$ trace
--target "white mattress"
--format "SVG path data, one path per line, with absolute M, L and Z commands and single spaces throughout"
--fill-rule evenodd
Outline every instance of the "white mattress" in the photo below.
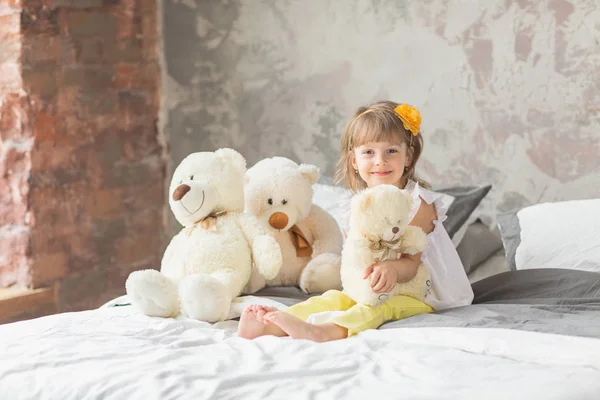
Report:
M 597 399 L 600 392 L 600 340 L 513 330 L 461 328 L 405 328 L 368 331 L 350 339 L 320 344 L 286 338 L 264 337 L 251 342 L 235 336 L 235 320 L 219 324 L 219 328 L 198 321 L 151 318 L 137 314 L 129 307 L 116 307 L 76 313 L 58 315 L 0 326 L 0 398 L 13 400 L 24 399 L 162 399 L 358 399 L 364 396 L 371 398 L 442 399 Z

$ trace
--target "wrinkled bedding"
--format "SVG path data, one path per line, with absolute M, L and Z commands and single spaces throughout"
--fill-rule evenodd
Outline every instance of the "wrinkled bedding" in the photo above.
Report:
M 499 328 L 587 337 L 600 338 L 600 274 L 586 271 L 572 271 L 557 269 L 514 271 L 499 274 L 473 284 L 475 296 L 473 305 L 444 311 L 433 314 L 417 316 L 406 320 L 392 322 L 384 325 L 380 329 L 431 327 L 470 327 Z
M 525 270 L 496 275 L 473 284 L 476 304 L 385 324 L 380 329 L 368 331 L 350 339 L 320 344 L 286 338 L 264 337 L 251 341 L 236 337 L 236 320 L 213 325 L 183 318 L 164 319 L 142 316 L 129 306 L 110 304 L 97 310 L 57 315 L 0 326 L 0 398 L 13 399 L 297 399 L 352 399 L 376 395 L 381 398 L 432 399 L 597 399 L 600 386 L 600 274 L 560 270 Z M 256 296 L 287 306 L 307 297 L 295 288 L 272 288 L 261 292 Z

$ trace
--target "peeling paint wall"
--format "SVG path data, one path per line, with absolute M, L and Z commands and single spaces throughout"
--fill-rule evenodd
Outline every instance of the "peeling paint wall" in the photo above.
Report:
M 210 0 L 164 0 L 164 46 L 167 77 L 163 102 L 164 126 L 170 141 L 173 163 L 178 163 L 188 152 L 230 146 L 242 151 L 250 165 L 264 157 L 281 155 L 318 165 L 326 175 L 332 175 L 339 150 L 339 137 L 347 119 L 359 105 L 386 98 L 415 105 L 422 111 L 425 150 L 418 173 L 436 186 L 492 182 L 494 187 L 483 207 L 491 218 L 499 211 L 546 200 L 600 196 L 600 6 L 597 0 L 492 0 L 484 1 L 432 0 L 424 1 L 372 0 Z

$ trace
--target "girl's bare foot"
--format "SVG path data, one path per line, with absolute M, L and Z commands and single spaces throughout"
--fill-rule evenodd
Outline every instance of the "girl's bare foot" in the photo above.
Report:
M 238 330 L 238 336 L 248 339 L 253 339 L 257 337 L 267 335 L 282 336 L 286 336 L 286 334 L 282 329 L 275 325 L 270 324 L 264 320 L 265 313 L 277 311 L 277 309 L 273 307 L 266 307 L 258 305 L 251 305 L 246 307 L 240 319 Z
M 302 320 L 284 312 L 276 310 L 268 312 L 263 319 L 271 323 L 271 326 L 277 326 L 294 339 L 306 339 L 318 342 L 323 342 L 342 339 L 347 337 L 347 329 L 331 323 L 317 325 L 308 323 Z
M 264 316 L 269 312 L 277 311 L 278 309 L 274 307 L 258 305 L 253 306 L 256 312 L 256 315 L 259 321 L 266 325 L 268 324 L 268 322 L 264 320 Z

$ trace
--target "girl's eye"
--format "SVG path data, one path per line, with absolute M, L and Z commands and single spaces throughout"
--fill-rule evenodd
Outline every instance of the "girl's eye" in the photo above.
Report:
M 371 154 L 374 152 L 371 150 L 366 150 L 361 154 Z
M 287 204 L 287 200 L 285 199 L 283 199 L 282 202 L 283 205 Z
M 271 205 L 273 204 L 273 199 L 271 198 L 270 197 L 267 201 L 268 204 Z
M 395 149 L 389 149 L 388 152 L 391 153 L 396 153 L 399 151 Z

